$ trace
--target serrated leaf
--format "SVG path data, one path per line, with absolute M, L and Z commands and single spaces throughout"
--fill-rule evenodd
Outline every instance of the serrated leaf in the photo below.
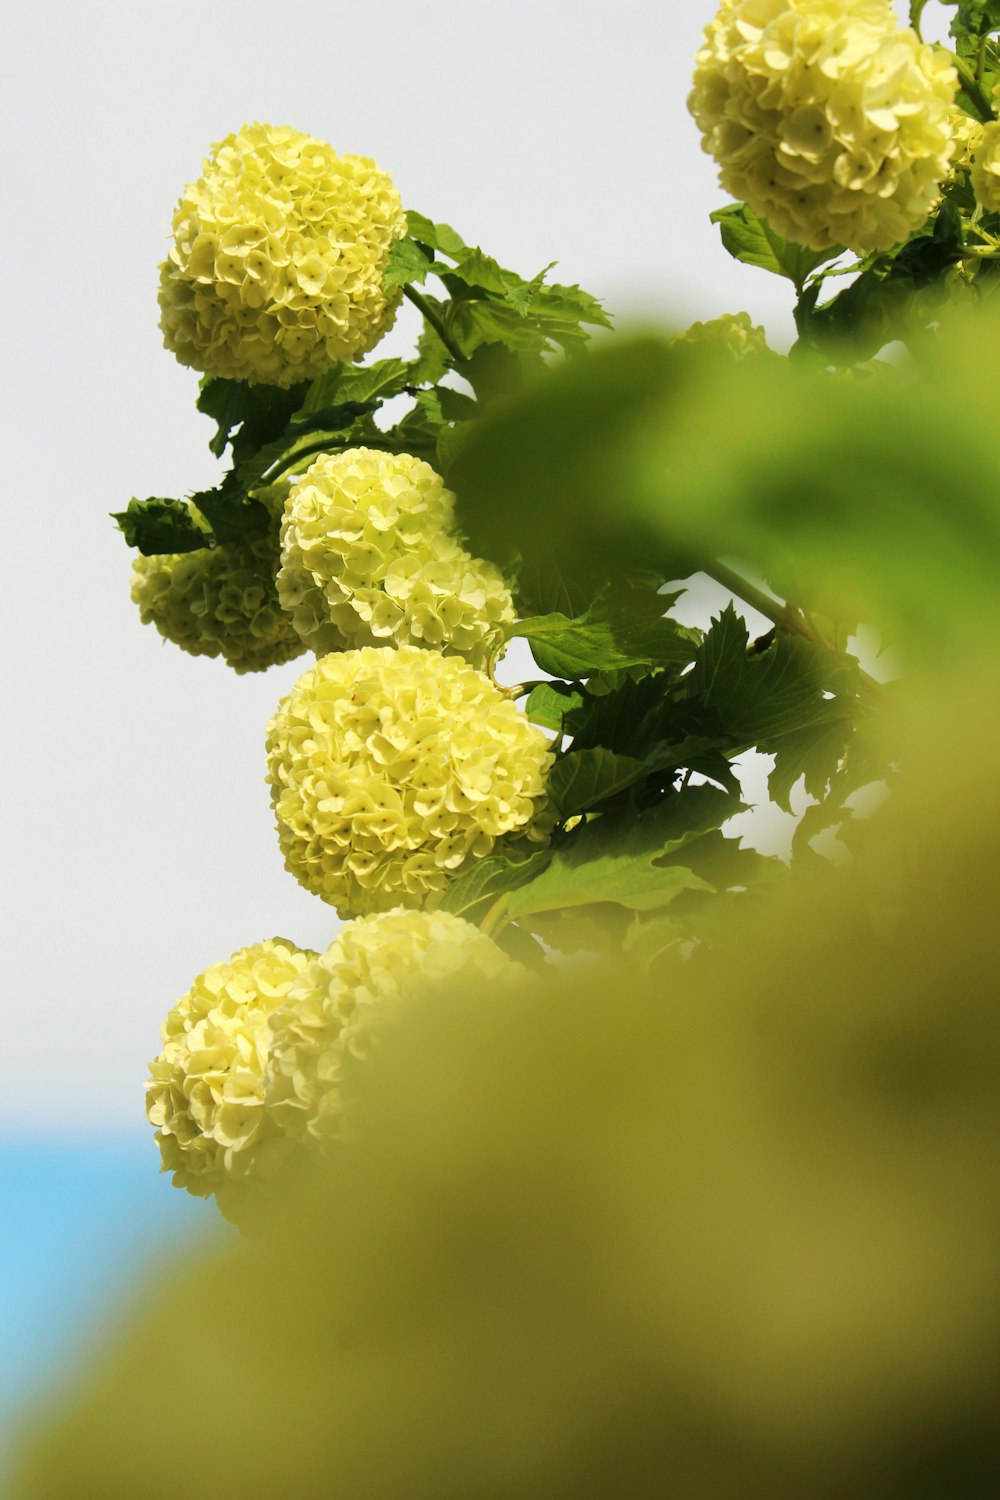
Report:
M 242 461 L 258 449 L 281 435 L 292 415 L 307 398 L 310 385 L 304 382 L 285 389 L 216 377 L 203 377 L 196 405 L 198 410 L 211 417 L 217 424 L 217 432 L 208 447 L 220 458 L 231 442 L 234 462 Z M 233 438 L 234 429 L 238 429 L 237 437 Z
M 125 511 L 111 514 L 128 545 L 136 548 L 143 556 L 188 552 L 213 546 L 213 538 L 195 521 L 188 503 L 176 499 L 152 497 L 142 500 L 132 497 Z
M 477 921 L 493 903 L 506 893 L 544 868 L 551 856 L 548 850 L 536 850 L 529 853 L 519 850 L 494 852 L 478 860 L 449 886 L 440 904 L 440 909 L 461 916 L 470 921 Z
M 587 811 L 647 777 L 652 769 L 645 761 L 632 756 L 617 754 L 601 746 L 579 750 L 572 750 L 558 759 L 552 767 L 547 782 L 548 795 L 560 817 L 564 818 Z
M 832 714 L 842 714 L 823 695 L 825 674 L 829 667 L 829 652 L 799 637 L 780 633 L 764 652 L 749 653 L 749 636 L 745 622 L 730 604 L 715 620 L 700 649 L 687 682 L 688 697 L 716 712 L 733 746 L 770 746 L 782 736 L 829 722 Z
M 191 497 L 192 503 L 207 521 L 217 542 L 222 545 L 239 542 L 249 535 L 267 530 L 272 524 L 269 513 L 263 504 L 246 493 L 233 472 L 230 472 L 219 486 L 209 490 L 198 492 Z
M 820 800 L 824 798 L 852 735 L 853 727 L 851 717 L 838 706 L 828 721 L 813 724 L 784 736 L 777 748 L 774 767 L 768 779 L 768 790 L 773 801 L 786 812 L 791 812 L 790 795 L 797 782 L 804 777 L 806 793 Z
M 680 864 L 662 865 L 660 861 L 741 809 L 737 799 L 714 788 L 698 786 L 670 795 L 640 819 L 607 817 L 583 824 L 565 844 L 553 851 L 550 864 L 537 876 L 508 895 L 508 910 L 513 918 L 579 906 L 609 903 L 640 912 L 666 907 L 684 891 L 713 889 L 709 884 Z
M 524 710 L 527 718 L 539 726 L 558 732 L 562 731 L 566 715 L 582 707 L 585 700 L 582 691 L 559 683 L 541 683 L 534 688 L 525 701 Z
M 572 620 L 559 612 L 523 620 L 510 627 L 510 634 L 527 639 L 539 668 L 556 676 L 571 679 L 584 678 L 594 672 L 640 666 L 652 667 L 690 662 L 698 649 L 699 636 L 664 615 L 670 600 L 649 591 L 635 589 L 616 593 L 594 605 L 587 615 Z
M 342 406 L 346 403 L 366 404 L 388 399 L 402 392 L 409 383 L 417 384 L 422 382 L 414 377 L 414 364 L 399 358 L 388 358 L 363 366 L 340 364 L 318 376 L 310 385 L 297 415 Z
M 800 289 L 812 271 L 843 253 L 840 247 L 825 251 L 814 251 L 782 238 L 744 202 L 726 206 L 711 213 L 710 220 L 718 224 L 724 247 L 735 259 L 789 279 Z
M 433 256 L 427 253 L 426 249 L 412 237 L 408 236 L 393 241 L 382 277 L 383 289 L 388 291 L 423 282 L 434 263 Z

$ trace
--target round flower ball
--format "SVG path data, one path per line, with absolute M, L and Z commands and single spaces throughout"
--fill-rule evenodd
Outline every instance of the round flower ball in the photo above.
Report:
M 382 281 L 393 242 L 405 234 L 406 222 L 397 190 L 389 177 L 365 156 L 338 156 L 329 145 L 292 128 L 253 123 L 215 145 L 199 180 L 185 188 L 173 218 L 174 245 L 161 268 L 159 298 L 164 342 L 181 363 L 216 376 L 282 386 L 312 378 L 332 362 L 355 359 L 371 349 L 393 321 L 400 294 L 385 291 Z
M 249 534 L 241 541 L 182 553 L 137 556 L 133 563 L 131 594 L 144 624 L 153 624 L 161 636 L 195 656 L 222 657 L 237 674 L 263 670 L 301 656 L 306 648 L 279 601 L 274 579 L 280 558 L 277 524 L 262 532 Z M 195 506 L 189 502 L 189 509 L 198 525 L 210 530 Z M 261 496 L 270 510 L 281 503 L 268 496 Z
M 281 530 L 281 567 L 277 580 L 278 596 L 300 636 L 318 654 L 355 646 L 408 643 L 461 656 L 479 666 L 501 645 L 505 626 L 514 620 L 513 599 L 499 571 L 490 563 L 471 557 L 453 533 L 454 496 L 429 464 L 408 454 L 392 454 L 362 447 L 318 458 L 288 493 Z
M 1000 213 L 1000 123 L 993 122 L 986 125 L 972 162 L 970 179 L 977 202 L 988 212 Z
M 268 777 L 286 869 L 346 918 L 398 907 L 435 907 L 452 881 L 507 833 L 542 840 L 548 835 L 544 785 L 553 757 L 545 737 L 483 673 L 460 659 L 405 645 L 398 648 L 366 648 L 323 656 L 280 704 L 267 732 Z
M 901 28 L 889 0 L 723 0 L 715 19 L 706 27 L 688 105 L 701 131 L 703 147 L 719 164 L 721 185 L 789 240 L 819 251 L 845 247 L 860 252 L 892 248 L 925 222 L 938 199 L 940 184 L 949 174 L 953 149 L 951 111 L 957 88 L 957 73 L 945 52 L 922 43 L 911 28 Z
M 437 984 L 450 981 L 467 987 L 473 998 L 494 980 L 511 981 L 525 972 L 487 936 L 468 922 L 449 913 L 399 909 L 358 919 L 346 925 L 327 951 L 309 964 L 270 1017 L 272 1036 L 266 1082 L 266 1127 L 286 1139 L 319 1146 L 343 1136 L 344 1089 L 354 1065 L 367 1059 L 381 1032 L 408 1001 Z
M 242 1204 L 255 1181 L 274 1173 L 290 1149 L 273 1131 L 259 1141 L 264 1113 L 264 1078 L 272 1037 L 268 1021 L 315 955 L 277 937 L 240 950 L 227 961 L 204 970 L 170 1012 L 162 1028 L 162 1051 L 151 1064 L 146 1093 L 146 1115 L 155 1128 L 163 1170 L 173 1172 L 173 1183 L 200 1197 L 214 1195 L 225 1216 L 238 1221 Z

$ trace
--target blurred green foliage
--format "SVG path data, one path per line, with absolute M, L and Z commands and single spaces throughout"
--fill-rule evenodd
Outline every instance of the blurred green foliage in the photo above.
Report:
M 945 331 L 892 379 L 870 382 L 779 362 L 701 360 L 647 335 L 563 370 L 480 425 L 459 460 L 464 522 L 482 550 L 559 548 L 568 596 L 596 565 L 694 567 L 723 553 L 829 617 L 872 622 L 901 645 L 908 673 L 867 729 L 871 765 L 904 764 L 895 797 L 851 835 L 852 865 L 806 867 L 727 908 L 711 942 L 686 957 L 669 909 L 641 931 L 629 925 L 647 899 L 636 872 L 684 902 L 738 851 L 718 831 L 736 795 L 723 785 L 688 786 L 584 859 L 579 844 L 484 861 L 455 907 L 474 915 L 500 892 L 523 914 L 546 881 L 571 908 L 575 881 L 619 880 L 616 957 L 526 980 L 519 996 L 439 994 L 405 1012 L 359 1083 L 357 1138 L 319 1174 L 295 1183 L 261 1242 L 215 1250 L 160 1285 L 81 1386 L 24 1436 L 12 1495 L 23 1500 L 175 1500 L 175 1496 L 471 1500 L 684 1496 L 686 1500 L 986 1500 L 996 1494 L 1000 1100 L 996 896 L 1000 877 L 995 776 L 1000 469 L 986 360 L 1000 329 L 983 320 Z M 546 688 L 538 713 L 574 721 L 577 760 L 559 783 L 566 806 L 585 805 L 607 775 L 606 816 L 581 826 L 588 840 L 608 839 L 628 763 L 670 738 L 661 717 L 714 710 L 735 739 L 764 742 L 804 708 L 826 732 L 866 696 L 832 649 L 827 680 L 820 645 L 789 633 L 755 651 L 725 616 L 682 670 L 663 659 L 658 678 Z

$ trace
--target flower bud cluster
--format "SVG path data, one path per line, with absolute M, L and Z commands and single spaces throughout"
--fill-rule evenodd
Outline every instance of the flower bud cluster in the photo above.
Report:
M 925 222 L 949 173 L 953 149 L 951 113 L 958 77 L 946 53 L 921 42 L 912 28 L 901 28 L 889 0 L 723 0 L 715 19 L 706 27 L 688 105 L 703 135 L 703 147 L 720 165 L 720 184 L 788 239 L 819 251 L 843 246 L 861 252 L 892 248 Z
M 281 532 L 281 567 L 277 581 L 278 596 L 306 644 L 318 654 L 348 647 L 409 643 L 459 655 L 480 666 L 503 639 L 503 627 L 514 620 L 513 602 L 501 575 L 492 564 L 472 557 L 453 534 L 454 498 L 437 473 L 421 458 L 361 448 L 319 458 L 289 492 Z
M 152 623 L 161 635 L 194 656 L 222 657 L 237 674 L 263 670 L 303 655 L 305 647 L 279 601 L 275 581 L 279 558 L 277 525 L 248 535 L 242 541 L 181 553 L 134 557 L 131 594 L 144 624 Z M 190 513 L 198 526 L 209 529 L 195 506 L 189 502 Z M 276 503 L 267 494 L 260 496 L 273 512 Z
M 267 734 L 268 773 L 285 867 L 304 885 L 349 917 L 399 906 L 434 908 L 452 880 L 473 861 L 488 854 L 502 834 L 546 838 L 545 779 L 553 758 L 546 738 L 483 673 L 459 659 L 405 645 L 397 648 L 366 648 L 323 656 L 279 705 Z
M 315 956 L 278 937 L 252 945 L 204 971 L 172 1009 L 162 1027 L 162 1051 L 151 1064 L 145 1112 L 156 1129 L 163 1170 L 173 1172 L 173 1182 L 197 1196 L 216 1195 L 223 1211 L 236 1217 L 247 1178 L 274 1170 L 289 1148 L 274 1132 L 257 1148 L 264 1118 L 265 1072 L 271 1044 L 269 1019 Z
M 351 155 L 340 157 L 325 143 L 293 129 L 253 123 L 218 144 L 204 165 L 203 176 L 185 190 L 173 218 L 174 245 L 161 269 L 159 298 L 164 341 L 181 363 L 218 376 L 284 386 L 312 378 L 331 362 L 354 359 L 371 349 L 392 322 L 399 296 L 386 294 L 382 280 L 393 241 L 405 234 L 406 220 L 391 179 L 368 158 Z

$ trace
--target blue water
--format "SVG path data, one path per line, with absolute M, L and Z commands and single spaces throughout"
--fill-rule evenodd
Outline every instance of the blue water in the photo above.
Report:
M 58 1140 L 0 1140 L 0 1450 L 5 1428 L 15 1425 L 18 1413 L 44 1400 L 46 1391 L 67 1380 L 101 1336 L 101 1328 L 121 1310 L 163 1258 L 199 1236 L 226 1232 L 213 1205 L 172 1187 L 168 1176 L 160 1176 L 158 1154 L 150 1133 L 66 1143 Z

